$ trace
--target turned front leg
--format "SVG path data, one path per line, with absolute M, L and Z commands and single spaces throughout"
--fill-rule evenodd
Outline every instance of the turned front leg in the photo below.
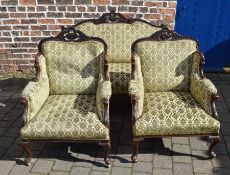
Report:
M 25 165 L 29 166 L 31 162 L 32 156 L 32 151 L 30 147 L 30 143 L 26 142 L 22 142 L 24 143 L 21 143 L 22 148 L 26 151 L 27 155 L 27 156 L 24 161 Z
M 103 146 L 104 150 L 104 159 L 105 163 L 109 168 L 111 164 L 111 163 L 108 157 L 111 149 L 111 144 L 109 140 L 108 142 L 103 142 L 98 144 L 101 146 Z
M 137 161 L 138 156 L 139 142 L 145 140 L 142 138 L 133 138 L 133 156 L 132 154 L 131 159 L 135 164 Z
M 211 136 L 209 137 L 212 141 L 209 147 L 209 153 L 212 157 L 216 157 L 216 155 L 213 150 L 214 146 L 218 143 L 221 141 L 220 140 L 219 136 Z

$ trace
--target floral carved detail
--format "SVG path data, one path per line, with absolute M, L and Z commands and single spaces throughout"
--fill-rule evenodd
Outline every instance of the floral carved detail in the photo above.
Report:
M 97 24 L 102 23 L 109 23 L 124 22 L 129 22 L 129 19 L 128 19 L 121 14 L 119 13 L 115 13 L 115 11 L 111 11 L 110 13 L 106 13 L 104 14 L 94 22 Z
M 132 52 L 134 51 L 137 44 L 138 43 L 144 41 L 170 41 L 181 40 L 185 39 L 192 40 L 196 42 L 196 46 L 199 51 L 199 44 L 197 40 L 191 37 L 179 35 L 179 34 L 172 30 L 167 29 L 169 28 L 163 27 L 162 29 L 156 32 L 149 37 L 139 39 L 134 42 L 131 47 Z
M 101 16 L 99 18 L 89 19 L 84 20 L 78 23 L 71 27 L 76 27 L 81 25 L 82 24 L 90 22 L 97 25 L 100 24 L 120 23 L 124 23 L 131 24 L 138 21 L 149 25 L 155 27 L 159 28 L 166 29 L 165 25 L 157 25 L 153 24 L 141 19 L 137 18 L 130 18 L 126 17 L 122 14 L 121 13 L 117 13 L 113 10 L 108 13 L 105 13 Z
M 169 40 L 173 40 L 183 37 L 181 36 L 175 32 L 174 31 L 166 30 L 165 29 L 154 33 L 150 38 L 151 38 L 157 41 L 164 41 Z
M 57 38 L 62 39 L 66 41 L 75 41 L 84 40 L 88 37 L 85 34 L 80 31 L 76 30 L 74 30 L 76 29 L 72 27 L 68 28 L 62 26 L 61 28 L 61 32 L 57 35 Z
M 42 53 L 42 50 L 41 45 L 47 41 L 57 41 L 74 42 L 79 42 L 92 40 L 102 42 L 104 46 L 105 53 L 107 53 L 107 45 L 103 39 L 96 37 L 90 37 L 86 35 L 82 32 L 78 30 L 75 29 L 74 26 L 70 27 L 61 26 L 61 31 L 57 36 L 53 37 L 46 38 L 40 41 L 38 45 L 39 54 L 40 53 Z

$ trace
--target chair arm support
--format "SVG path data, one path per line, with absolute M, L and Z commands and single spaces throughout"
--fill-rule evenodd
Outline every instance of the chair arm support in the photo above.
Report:
M 49 95 L 49 83 L 48 79 L 43 78 L 36 82 L 31 82 L 26 86 L 21 95 L 22 97 L 22 103 L 26 104 L 25 105 L 25 109 L 26 115 L 24 115 L 24 119 L 25 123 L 27 122 L 35 116 L 42 106 L 48 97 Z
M 97 90 L 96 100 L 97 102 L 97 106 L 98 114 L 101 119 L 108 128 L 109 128 L 110 123 L 109 118 L 109 101 L 111 97 L 112 93 L 111 82 L 109 81 L 101 81 L 103 82 L 99 83 Z
M 110 81 L 104 81 L 102 82 L 101 83 L 101 87 L 100 98 L 103 99 L 110 99 L 112 94 L 111 83 Z
M 193 96 L 200 104 L 205 111 L 209 114 L 213 116 L 217 117 L 217 114 L 214 114 L 213 107 L 214 100 L 218 98 L 217 91 L 217 90 L 213 84 L 210 80 L 205 78 L 203 79 L 201 79 L 197 76 L 193 76 L 191 79 L 191 83 L 190 90 Z
M 133 116 L 133 120 L 134 122 L 141 116 L 143 108 L 144 97 L 144 93 L 143 80 L 141 79 L 137 79 L 133 80 L 130 80 L 128 90 L 130 96 L 131 96 L 132 103 L 132 107 L 133 113 L 132 111 Z
M 203 64 L 205 63 L 203 54 L 201 52 L 197 51 L 193 53 L 193 56 L 192 69 L 190 83 L 191 81 L 190 87 L 190 91 L 194 98 L 199 102 L 201 106 L 207 113 L 215 118 L 217 118 L 217 113 L 215 107 L 215 100 L 218 99 L 217 90 L 216 88 L 210 80 L 206 78 L 205 77 L 203 73 Z
M 141 90 L 142 91 L 140 83 L 141 84 L 142 84 L 141 80 L 140 80 L 134 79 L 136 80 L 131 80 L 129 81 L 128 92 L 130 96 L 134 96 L 138 98 L 142 97 L 141 96 L 141 92 L 142 94 Z

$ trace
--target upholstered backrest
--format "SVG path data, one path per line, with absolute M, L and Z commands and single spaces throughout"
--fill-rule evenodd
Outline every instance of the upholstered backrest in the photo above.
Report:
M 155 32 L 161 29 L 160 27 L 155 27 L 147 23 L 140 21 L 135 21 L 135 22 L 128 24 L 130 23 L 109 23 L 95 24 L 92 22 L 87 22 L 76 26 L 76 29 L 81 31 L 87 35 L 101 38 L 107 43 L 108 49 L 108 58 L 110 63 L 128 63 L 130 62 L 131 54 L 131 46 L 134 41 L 141 38 L 150 36 L 151 35 Z
M 47 41 L 42 44 L 42 54 L 46 57 L 47 70 L 50 86 L 50 94 L 94 94 L 96 93 L 98 77 L 99 73 L 99 66 L 101 62 L 102 55 L 104 51 L 104 46 L 102 43 L 95 41 L 74 42 L 52 41 Z
M 170 41 L 147 41 L 139 42 L 136 46 L 136 52 L 139 56 L 141 60 L 141 65 L 145 90 L 145 92 L 149 92 L 170 91 L 189 91 L 190 76 L 191 72 L 192 62 L 192 55 L 197 49 L 197 45 L 196 41 L 188 39 L 180 39 L 182 40 Z

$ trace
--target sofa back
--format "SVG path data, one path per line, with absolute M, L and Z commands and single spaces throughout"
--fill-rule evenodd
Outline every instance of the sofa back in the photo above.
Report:
M 197 50 L 197 43 L 195 40 L 187 39 L 178 39 L 180 40 L 164 41 L 142 41 L 138 43 L 135 48 L 135 53 L 140 57 L 141 61 L 141 66 L 144 84 L 145 92 L 147 93 L 163 91 L 189 91 L 190 81 L 190 77 L 192 65 L 192 57 L 193 53 Z
M 141 38 L 150 36 L 155 32 L 161 29 L 161 27 L 158 27 L 144 21 L 136 19 L 127 19 L 120 14 L 113 14 L 119 16 L 111 17 L 112 13 L 105 14 L 97 19 L 91 20 L 87 20 L 80 23 L 75 26 L 75 29 L 79 30 L 89 36 L 93 36 L 101 38 L 107 43 L 108 49 L 108 59 L 110 63 L 130 63 L 131 53 L 131 46 L 134 41 Z
M 70 42 L 56 41 L 52 40 L 44 42 L 41 46 L 42 53 L 46 59 L 47 72 L 49 80 L 50 86 L 50 94 L 61 94 L 59 95 L 68 94 L 68 95 L 75 94 L 95 94 L 96 92 L 99 73 L 99 66 L 101 66 L 103 56 L 102 55 L 104 51 L 104 46 L 102 43 L 95 41 L 74 42 Z

